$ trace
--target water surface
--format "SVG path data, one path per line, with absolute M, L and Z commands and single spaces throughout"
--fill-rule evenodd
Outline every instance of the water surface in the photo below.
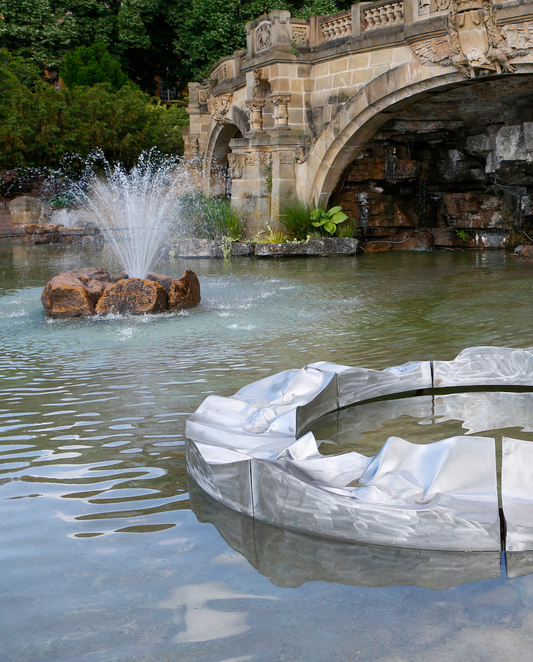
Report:
M 413 580 L 408 568 L 433 572 L 435 559 L 393 558 L 390 552 L 339 547 L 251 524 L 219 510 L 194 492 L 191 505 L 186 474 L 183 433 L 186 419 L 210 393 L 225 395 L 274 372 L 320 360 L 379 368 L 417 359 L 450 359 L 468 345 L 532 346 L 533 267 L 499 252 L 392 253 L 353 257 L 284 260 L 176 261 L 159 264 L 158 271 L 180 276 L 188 265 L 199 274 L 203 302 L 197 309 L 155 318 L 47 320 L 40 303 L 41 288 L 53 275 L 76 267 L 99 266 L 119 270 L 107 248 L 38 246 L 0 243 L 0 625 L 3 661 L 90 662 L 220 662 L 427 661 L 508 659 L 529 660 L 533 636 L 533 575 L 481 579 L 454 559 L 445 563 L 446 581 Z M 419 442 L 475 431 L 478 411 L 504 410 L 510 403 L 476 400 L 449 402 L 427 413 L 427 403 L 414 401 L 401 413 L 389 404 L 348 409 L 342 416 L 320 422 L 325 452 L 352 449 L 372 455 L 392 433 Z M 484 424 L 484 436 L 513 435 L 533 439 L 528 424 L 529 403 L 523 401 L 521 417 L 495 417 Z

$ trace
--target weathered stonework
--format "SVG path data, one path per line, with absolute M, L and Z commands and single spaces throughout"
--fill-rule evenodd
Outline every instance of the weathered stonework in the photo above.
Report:
M 533 219 L 533 137 L 533 0 L 404 0 L 399 2 L 381 0 L 353 5 L 350 10 L 331 16 L 292 19 L 288 11 L 273 11 L 246 25 L 247 48 L 217 62 L 206 85 L 189 85 L 190 126 L 185 133 L 186 155 L 200 164 L 205 192 L 231 193 L 232 203 L 249 216 L 248 231 L 252 237 L 267 221 L 276 224 L 282 202 L 294 197 L 323 204 L 340 202 L 360 227 L 360 239 L 415 247 L 448 245 L 469 246 L 509 245 Z M 424 240 L 408 236 L 423 229 Z M 472 234 L 467 241 L 462 229 Z

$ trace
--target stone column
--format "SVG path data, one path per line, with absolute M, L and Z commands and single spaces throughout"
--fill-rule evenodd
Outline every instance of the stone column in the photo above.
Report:
M 232 180 L 231 202 L 243 215 L 246 219 L 247 238 L 253 238 L 259 231 L 264 229 L 265 221 L 269 219 L 271 214 L 270 205 L 270 196 L 272 185 L 272 158 L 269 137 L 265 132 L 258 132 L 245 139 L 234 139 L 230 141 L 231 152 L 228 158 L 230 164 Z
M 265 99 L 253 99 L 246 102 L 246 106 L 250 112 L 250 130 L 253 132 L 259 132 L 263 130 L 262 114 L 262 110 L 265 104 Z
M 275 106 L 276 110 L 274 116 L 274 121 L 275 127 L 287 127 L 288 125 L 289 114 L 288 113 L 288 105 L 291 99 L 291 95 L 285 94 L 279 95 L 274 95 L 270 97 L 271 103 Z
M 281 205 L 286 202 L 297 197 L 296 169 L 298 164 L 306 159 L 308 146 L 306 137 L 293 135 L 294 132 L 271 132 L 271 139 L 272 158 L 271 173 L 270 198 L 270 215 L 272 227 L 279 227 L 279 217 Z

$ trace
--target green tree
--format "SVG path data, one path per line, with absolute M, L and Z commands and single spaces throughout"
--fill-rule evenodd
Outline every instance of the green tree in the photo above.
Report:
M 334 13 L 349 7 L 352 0 L 16 0 L 0 0 L 0 46 L 19 56 L 32 59 L 38 65 L 58 70 L 67 52 L 78 46 L 89 46 L 97 42 L 105 44 L 111 54 L 119 58 L 123 69 L 131 79 L 150 92 L 155 91 L 155 77 L 159 76 L 172 82 L 180 80 L 183 87 L 190 80 L 201 80 L 217 60 L 237 49 L 244 48 L 246 43 L 244 23 L 255 19 L 266 10 L 289 9 L 294 17 Z
M 66 85 L 71 88 L 81 85 L 92 86 L 98 83 L 108 83 L 113 87 L 118 89 L 127 82 L 128 78 L 122 70 L 118 59 L 109 53 L 104 43 L 98 42 L 90 46 L 80 46 L 65 55 L 61 69 L 61 76 Z
M 350 0 L 307 0 L 303 2 L 292 2 L 284 0 L 221 0 L 175 0 L 168 8 L 167 23 L 172 26 L 174 35 L 173 44 L 175 53 L 186 66 L 185 78 L 189 80 L 201 80 L 207 76 L 210 68 L 218 59 L 246 46 L 245 23 L 258 18 L 265 10 L 288 9 L 294 17 L 304 18 L 316 14 L 326 14 L 335 13 L 351 6 Z
M 116 90 L 108 83 L 98 83 L 93 86 L 79 86 L 57 90 L 37 76 L 34 66 L 5 52 L 0 52 L 0 59 L 3 75 L 0 79 L 0 168 L 57 166 L 65 156 L 76 154 L 85 157 L 98 147 L 110 161 L 118 160 L 127 165 L 134 163 L 141 151 L 154 147 L 166 153 L 177 154 L 183 153 L 181 127 L 187 122 L 184 108 L 168 108 L 149 96 L 131 82 Z

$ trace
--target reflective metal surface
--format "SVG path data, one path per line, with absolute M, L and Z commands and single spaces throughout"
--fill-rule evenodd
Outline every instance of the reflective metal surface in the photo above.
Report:
M 312 432 L 298 439 L 299 431 L 324 414 L 344 406 L 374 398 L 438 387 L 533 385 L 533 350 L 481 347 L 464 350 L 451 362 L 413 362 L 380 371 L 319 362 L 298 370 L 287 370 L 245 387 L 232 397 L 209 396 L 187 422 L 188 472 L 207 493 L 228 506 L 266 522 L 346 540 L 421 549 L 468 551 L 500 550 L 500 530 L 496 476 L 495 442 L 492 438 L 456 436 L 422 446 L 391 436 L 377 455 L 370 458 L 355 452 L 339 455 L 321 455 Z M 508 550 L 533 549 L 533 510 L 518 505 L 513 485 L 524 480 L 512 478 L 518 469 L 507 456 L 510 440 L 504 444 L 504 509 L 508 523 Z M 479 393 L 480 406 L 465 423 L 471 431 L 495 428 L 495 421 L 487 422 L 487 408 L 493 408 L 492 397 Z M 454 409 L 461 405 L 460 394 L 435 397 L 435 409 L 440 408 L 442 417 L 454 417 Z M 525 406 L 518 417 L 523 427 L 530 427 L 529 400 L 518 394 L 508 394 Z M 533 477 L 533 453 L 518 464 Z
M 474 347 L 463 350 L 453 361 L 433 361 L 434 384 L 435 388 L 474 386 L 533 386 L 533 349 L 515 349 L 499 347 Z
M 199 521 L 213 524 L 224 539 L 232 548 L 244 556 L 250 564 L 277 586 L 285 588 L 294 588 L 310 581 L 321 581 L 368 588 L 380 588 L 405 585 L 417 586 L 438 590 L 444 590 L 472 582 L 500 577 L 500 552 L 453 552 L 409 549 L 357 543 L 351 544 L 334 539 L 315 536 L 297 531 L 268 524 L 236 512 L 213 499 L 190 480 L 189 491 L 192 507 Z M 533 572 L 533 562 L 529 571 Z
M 533 443 L 516 439 L 502 438 L 502 501 L 506 527 L 506 550 L 513 552 L 520 552 L 533 549 Z

